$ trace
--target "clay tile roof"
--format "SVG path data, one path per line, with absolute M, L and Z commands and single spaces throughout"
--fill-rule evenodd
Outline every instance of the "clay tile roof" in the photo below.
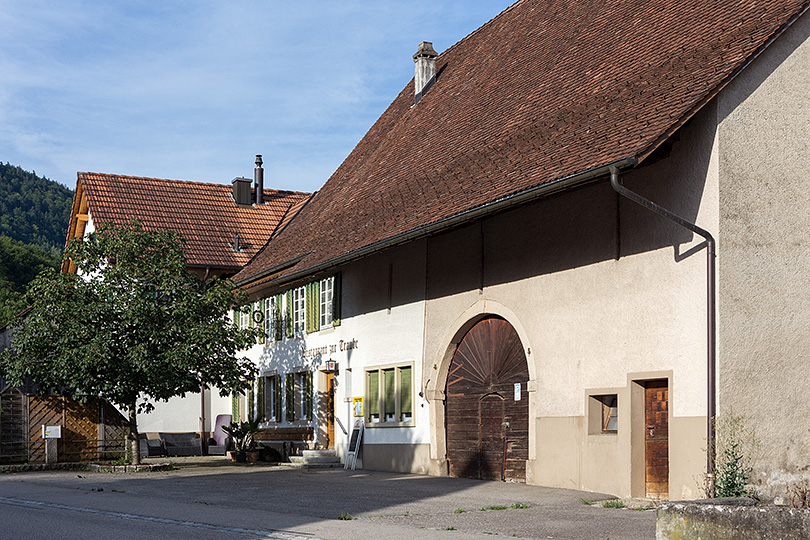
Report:
M 186 241 L 186 255 L 189 266 L 206 266 L 236 270 L 244 265 L 262 248 L 283 219 L 287 218 L 291 208 L 298 205 L 309 197 L 308 193 L 264 189 L 265 206 L 257 207 L 237 207 L 232 197 L 232 186 L 228 185 L 94 173 L 78 173 L 78 182 L 87 200 L 89 211 L 95 225 L 106 222 L 121 224 L 135 218 L 140 219 L 147 228 L 171 230 L 182 234 Z M 236 253 L 231 246 L 235 234 L 239 234 L 239 243 L 244 250 Z
M 521 0 L 437 57 L 437 81 L 414 107 L 412 82 L 404 88 L 333 175 L 291 223 L 234 279 L 247 284 L 278 264 L 308 254 L 285 274 L 303 273 L 350 254 L 508 196 L 629 157 L 642 160 L 696 112 L 796 17 L 808 9 L 806 0 Z

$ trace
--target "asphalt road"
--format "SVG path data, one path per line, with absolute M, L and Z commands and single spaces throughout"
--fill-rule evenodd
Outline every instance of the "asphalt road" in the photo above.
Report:
M 596 494 L 515 484 L 342 469 L 302 470 L 268 466 L 226 465 L 222 459 L 189 459 L 178 462 L 180 469 L 166 472 L 140 473 L 98 473 L 57 471 L 0 474 L 0 538 L 87 540 L 91 538 L 144 539 L 325 539 L 472 539 L 493 538 L 651 540 L 655 538 L 655 512 L 598 507 L 581 501 L 604 498 Z

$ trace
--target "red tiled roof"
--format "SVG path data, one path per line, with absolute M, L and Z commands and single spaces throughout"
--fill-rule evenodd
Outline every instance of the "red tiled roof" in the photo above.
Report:
M 325 185 L 278 236 L 235 279 L 246 284 L 277 264 L 310 253 L 285 273 L 297 273 L 493 201 L 627 157 L 643 159 L 702 106 L 797 15 L 807 10 L 806 0 L 521 0 L 439 56 L 436 63 L 438 80 L 414 107 L 412 82 L 396 98 Z
M 134 218 L 140 219 L 146 228 L 171 230 L 182 234 L 186 241 L 186 255 L 189 266 L 208 266 L 235 270 L 246 264 L 264 245 L 291 209 L 309 197 L 308 193 L 264 189 L 264 199 L 267 204 L 257 207 L 237 207 L 232 197 L 232 187 L 228 185 L 93 173 L 78 173 L 78 182 L 87 200 L 89 212 L 96 227 L 105 222 L 123 224 Z M 235 234 L 239 234 L 239 243 L 244 250 L 236 253 L 231 246 Z

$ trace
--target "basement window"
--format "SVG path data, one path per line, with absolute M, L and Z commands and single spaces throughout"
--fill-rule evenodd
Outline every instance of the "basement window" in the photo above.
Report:
M 589 396 L 588 417 L 588 430 L 589 434 L 616 434 L 618 431 L 618 394 L 604 394 Z

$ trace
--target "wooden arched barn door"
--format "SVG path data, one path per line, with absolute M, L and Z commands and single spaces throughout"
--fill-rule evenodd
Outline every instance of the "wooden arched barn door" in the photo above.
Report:
M 460 343 L 451 362 L 446 387 L 446 433 L 449 474 L 455 477 L 525 481 L 525 467 L 528 456 L 528 395 L 526 387 L 529 378 L 527 360 L 517 332 L 507 321 L 499 318 L 488 318 L 479 322 L 469 330 Z

